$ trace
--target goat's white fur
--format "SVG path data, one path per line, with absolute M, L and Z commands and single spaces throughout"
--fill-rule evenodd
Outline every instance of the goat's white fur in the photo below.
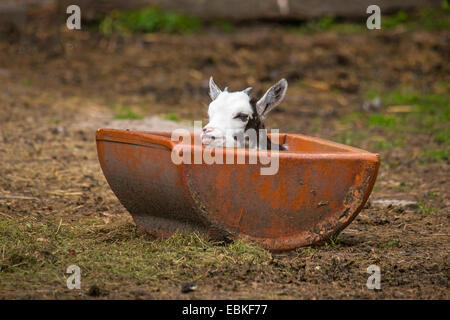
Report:
M 209 122 L 205 127 L 212 130 L 202 137 L 202 141 L 204 144 L 208 144 L 212 147 L 217 146 L 233 147 L 235 143 L 233 136 L 240 133 L 243 133 L 247 123 L 235 118 L 239 113 L 243 113 L 252 116 L 253 112 L 250 102 L 249 96 L 243 92 L 231 92 L 223 91 L 210 103 L 208 111 Z M 214 140 L 210 139 L 214 136 Z
M 235 140 L 234 136 L 245 134 L 245 129 L 249 120 L 257 116 L 261 121 L 265 120 L 267 114 L 281 102 L 285 95 L 287 88 L 287 82 L 284 78 L 267 90 L 263 97 L 256 103 L 256 110 L 257 114 L 255 114 L 250 102 L 250 97 L 249 93 L 252 88 L 248 88 L 242 91 L 232 92 L 228 92 L 226 87 L 223 92 L 215 83 L 212 76 L 209 82 L 210 89 L 209 94 L 212 100 L 208 109 L 209 123 L 204 127 L 202 135 L 202 143 L 211 147 L 239 147 L 258 148 L 257 143 L 250 143 L 250 145 L 241 145 L 242 140 Z M 247 122 L 235 117 L 239 115 L 248 115 Z

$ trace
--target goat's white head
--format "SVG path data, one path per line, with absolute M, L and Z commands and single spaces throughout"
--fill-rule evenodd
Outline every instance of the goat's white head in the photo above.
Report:
M 235 137 L 244 136 L 246 131 L 250 129 L 257 130 L 264 128 L 264 121 L 268 113 L 276 107 L 282 100 L 285 96 L 288 84 L 284 78 L 267 90 L 267 92 L 257 101 L 250 98 L 250 87 L 242 91 L 232 92 L 228 92 L 227 87 L 222 91 L 214 82 L 213 77 L 211 77 L 209 83 L 210 90 L 209 94 L 212 100 L 208 110 L 209 122 L 204 128 L 201 136 L 203 144 L 212 147 L 232 147 L 236 145 L 241 148 L 245 146 Z M 254 149 L 258 147 L 257 143 L 246 146 Z

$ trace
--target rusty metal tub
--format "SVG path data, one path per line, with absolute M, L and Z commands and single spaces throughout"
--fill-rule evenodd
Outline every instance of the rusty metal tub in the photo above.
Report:
M 272 151 L 278 153 L 278 172 L 273 175 L 261 175 L 261 168 L 267 166 L 260 163 L 248 164 L 252 154 L 258 156 L 261 151 L 241 149 L 225 149 L 224 160 L 227 155 L 236 160 L 239 155 L 245 156 L 246 164 L 175 164 L 172 160 L 172 151 L 176 150 L 180 155 L 206 151 L 202 145 L 182 144 L 171 140 L 171 133 L 99 129 L 96 136 L 99 161 L 105 176 L 112 190 L 131 215 L 138 226 L 159 237 L 167 237 L 176 232 L 198 231 L 216 239 L 243 239 L 253 241 L 272 251 L 288 250 L 303 246 L 322 244 L 347 226 L 363 208 L 371 192 L 376 179 L 380 161 L 378 155 L 359 149 L 320 139 L 297 134 L 279 134 L 280 142 L 288 145 L 289 151 Z

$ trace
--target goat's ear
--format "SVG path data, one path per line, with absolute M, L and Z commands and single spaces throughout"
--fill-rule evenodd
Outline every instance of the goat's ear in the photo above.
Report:
M 212 76 L 211 75 L 209 82 L 209 87 L 210 89 L 209 94 L 211 99 L 214 100 L 217 98 L 222 91 L 220 89 L 215 83 Z
M 281 80 L 271 87 L 267 91 L 264 95 L 256 104 L 256 109 L 259 116 L 264 119 L 270 111 L 278 105 L 283 99 L 286 93 L 288 85 L 287 81 L 285 79 L 281 79 Z
M 250 97 L 250 92 L 252 89 L 252 87 L 249 87 L 245 89 L 242 91 Z

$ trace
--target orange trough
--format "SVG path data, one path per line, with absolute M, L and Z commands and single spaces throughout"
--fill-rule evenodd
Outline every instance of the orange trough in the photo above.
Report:
M 203 146 L 172 141 L 170 133 L 99 129 L 96 136 L 99 161 L 109 185 L 126 209 L 130 212 L 138 226 L 159 237 L 167 237 L 176 232 L 199 231 L 215 239 L 240 239 L 251 240 L 272 251 L 290 250 L 298 247 L 323 243 L 346 227 L 360 212 L 368 198 L 375 182 L 380 161 L 378 155 L 359 149 L 320 139 L 297 134 L 279 134 L 279 141 L 289 146 L 289 151 L 272 151 L 269 155 L 278 156 L 277 173 L 272 175 L 261 175 L 261 169 L 270 166 L 259 161 L 255 164 L 249 164 L 251 156 L 261 157 L 263 151 L 225 148 L 222 160 L 233 159 L 235 164 L 201 164 L 173 163 L 172 152 L 177 152 L 178 156 L 190 155 L 184 159 L 194 159 L 195 152 L 206 152 Z M 246 160 L 244 164 L 236 164 L 239 156 Z

